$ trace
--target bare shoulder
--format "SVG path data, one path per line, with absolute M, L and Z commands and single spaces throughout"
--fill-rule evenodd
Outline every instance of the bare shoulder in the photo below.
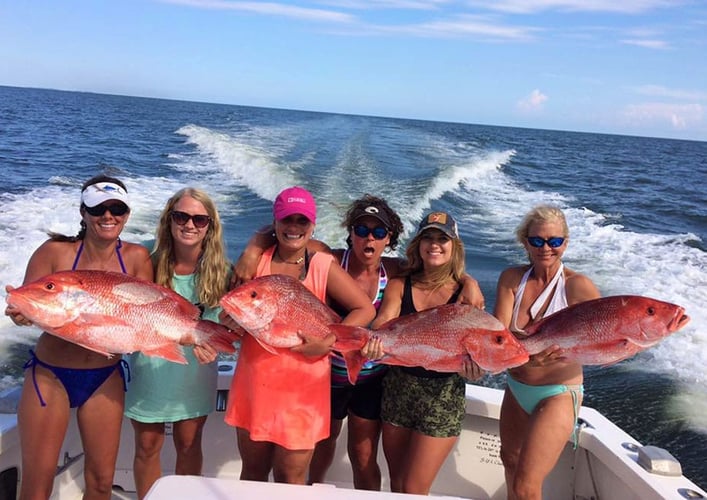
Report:
M 149 258 L 149 250 L 144 246 L 140 244 L 122 241 L 120 251 L 126 256 L 135 257 L 133 258 L 140 259 Z
M 600 297 L 601 295 L 597 287 L 590 278 L 582 274 L 566 268 L 565 279 L 565 283 L 567 298 L 568 302 L 570 305 Z
M 148 249 L 142 245 L 134 243 L 122 242 L 121 253 L 131 275 L 150 281 L 153 281 L 153 271 L 152 262 L 150 258 L 150 254 Z
M 49 239 L 40 245 L 34 252 L 30 258 L 29 266 L 40 264 L 46 274 L 64 269 L 70 269 L 76 254 L 78 244 L 76 242 L 64 241 L 58 241 Z
M 384 292 L 392 295 L 396 294 L 402 295 L 402 291 L 404 287 L 405 279 L 404 277 L 396 277 L 389 280 L 387 284 Z
M 507 268 L 501 272 L 498 282 L 499 286 L 502 286 L 510 288 L 516 288 L 520 282 L 524 273 L 529 269 L 529 265 L 525 265 L 523 266 L 516 266 Z

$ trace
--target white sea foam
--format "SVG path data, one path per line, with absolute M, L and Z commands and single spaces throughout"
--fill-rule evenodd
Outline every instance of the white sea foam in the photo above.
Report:
M 276 196 L 283 188 L 303 182 L 293 173 L 297 165 L 290 165 L 276 161 L 276 148 L 265 149 L 260 145 L 246 140 L 254 136 L 263 139 L 259 134 L 249 134 L 241 138 L 228 133 L 220 132 L 194 125 L 188 125 L 179 129 L 177 133 L 184 135 L 188 138 L 188 142 L 195 144 L 202 155 L 202 163 L 196 165 L 192 162 L 183 163 L 184 168 L 195 168 L 199 171 L 200 175 L 204 175 L 204 166 L 209 166 L 221 175 L 221 181 L 223 181 L 222 173 L 227 175 L 226 181 L 247 188 L 265 200 L 274 200 Z

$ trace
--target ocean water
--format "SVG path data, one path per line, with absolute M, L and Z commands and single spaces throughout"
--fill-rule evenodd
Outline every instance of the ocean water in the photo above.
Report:
M 158 215 L 168 197 L 183 186 L 203 187 L 215 198 L 224 221 L 229 257 L 235 259 L 254 230 L 271 220 L 271 202 L 282 188 L 299 183 L 312 191 L 320 204 L 315 236 L 335 247 L 344 246 L 345 232 L 339 223 L 349 202 L 365 193 L 383 196 L 401 216 L 407 232 L 400 249 L 425 211 L 435 208 L 451 212 L 458 221 L 467 252 L 467 270 L 480 281 L 489 311 L 493 308 L 497 276 L 505 267 L 526 262 L 522 248 L 514 242 L 513 233 L 523 214 L 538 202 L 554 202 L 565 209 L 572 239 L 564 258 L 567 265 L 591 277 L 604 295 L 637 294 L 681 304 L 692 318 L 688 326 L 655 347 L 615 366 L 586 368 L 586 404 L 602 412 L 643 443 L 665 447 L 682 462 L 684 473 L 704 488 L 707 484 L 707 194 L 707 142 L 698 142 L 318 113 L 0 86 L 0 284 L 20 285 L 29 256 L 50 231 L 77 234 L 80 184 L 88 178 L 103 171 L 122 178 L 128 187 L 134 209 L 123 236 L 131 242 L 152 238 Z M 39 331 L 15 326 L 4 315 L 0 319 L 0 390 L 21 382 L 23 362 Z M 483 384 L 501 387 L 500 376 L 483 379 Z

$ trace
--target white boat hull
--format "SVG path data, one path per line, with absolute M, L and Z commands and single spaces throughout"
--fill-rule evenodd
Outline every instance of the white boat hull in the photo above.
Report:
M 697 498 L 707 498 L 707 493 L 682 475 L 666 476 L 649 472 L 638 464 L 638 452 L 642 445 L 592 408 L 581 407 L 580 419 L 584 424 L 579 433 L 579 444 L 576 450 L 569 441 L 556 466 L 544 484 L 545 499 L 592 499 L 651 500 Z M 235 438 L 235 430 L 223 422 L 222 412 L 217 411 L 208 418 L 203 437 L 204 457 L 203 478 L 173 476 L 175 459 L 174 450 L 168 435 L 162 453 L 163 477 L 150 492 L 150 499 L 210 497 L 215 498 L 262 499 L 286 494 L 293 498 L 352 498 L 397 498 L 401 495 L 385 493 L 389 488 L 387 467 L 381 450 L 379 456 L 383 479 L 383 493 L 359 492 L 352 489 L 352 475 L 346 452 L 346 425 L 342 431 L 334 463 L 327 476 L 327 484 L 310 487 L 253 483 L 238 481 L 241 465 Z M 442 468 L 432 488 L 433 495 L 461 498 L 500 500 L 507 497 L 500 455 L 498 428 L 502 391 L 473 385 L 467 385 L 467 412 L 461 437 Z M 76 499 L 81 498 L 83 457 L 75 422 L 73 418 L 62 451 L 52 499 Z M 125 419 L 115 475 L 115 498 L 135 498 L 132 468 L 133 456 L 133 428 Z M 15 414 L 0 414 L 0 473 L 21 469 L 19 443 Z M 223 398 L 230 384 L 234 364 L 224 363 L 220 372 L 218 406 L 223 406 Z

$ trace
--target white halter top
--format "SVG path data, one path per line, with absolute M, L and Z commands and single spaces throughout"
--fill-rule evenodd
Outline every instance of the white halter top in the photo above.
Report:
M 564 273 L 564 267 L 562 263 L 555 275 L 542 292 L 533 303 L 530 309 L 530 315 L 531 319 L 535 319 L 551 293 L 552 297 L 543 317 L 547 316 L 564 308 L 568 307 L 566 295 Z M 525 331 L 517 327 L 517 317 L 527 281 L 534 267 L 531 267 L 523 276 L 515 296 L 513 313 L 511 321 L 511 331 L 515 333 L 523 334 Z

